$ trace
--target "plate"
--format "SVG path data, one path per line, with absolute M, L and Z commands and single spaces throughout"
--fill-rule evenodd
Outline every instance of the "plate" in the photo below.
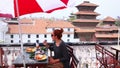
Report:
M 36 55 L 35 55 L 34 59 L 37 61 L 43 61 L 47 59 L 47 55 L 43 54 L 45 55 L 38 54 Z

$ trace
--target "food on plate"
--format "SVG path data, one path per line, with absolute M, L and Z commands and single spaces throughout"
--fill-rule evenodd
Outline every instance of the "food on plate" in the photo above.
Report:
M 35 52 L 36 50 L 36 48 L 32 48 L 32 52 Z
M 42 60 L 44 60 L 48 57 L 44 54 L 45 55 L 38 54 L 36 55 L 35 56 L 35 60 L 39 60 L 37 61 Z
M 31 52 L 29 58 L 34 59 L 35 53 L 33 52 Z
M 41 51 L 42 50 L 46 51 L 46 47 L 41 47 Z
M 26 50 L 26 52 L 35 52 L 37 50 L 35 48 L 27 47 Z

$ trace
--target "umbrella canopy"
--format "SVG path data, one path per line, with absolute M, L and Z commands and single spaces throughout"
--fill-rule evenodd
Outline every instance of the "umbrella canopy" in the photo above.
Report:
M 0 2 L 0 13 L 10 13 L 14 16 L 12 17 L 17 17 L 18 13 L 20 16 L 23 15 L 37 12 L 41 12 L 50 13 L 56 10 L 62 9 L 67 7 L 71 5 L 69 4 L 72 4 L 76 1 L 74 0 L 3 0 L 5 1 L 1 0 L 0 0 L 1 4 Z
M 0 17 L 12 18 L 14 17 L 10 14 L 6 14 L 0 13 Z

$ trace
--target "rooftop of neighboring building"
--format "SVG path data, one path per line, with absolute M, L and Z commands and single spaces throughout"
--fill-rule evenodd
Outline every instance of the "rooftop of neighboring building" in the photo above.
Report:
M 93 22 L 91 23 L 98 22 L 99 24 L 100 20 L 94 19 L 76 19 L 72 21 L 75 22 L 79 22 L 77 23 L 86 22 Z
M 103 19 L 103 21 L 114 22 L 115 22 L 115 19 L 109 16 L 107 16 L 107 17 Z
M 94 35 L 98 38 L 118 38 L 118 34 L 116 33 L 112 34 L 96 34 Z
M 96 27 L 96 31 L 109 31 L 118 30 L 118 27 L 114 25 L 111 25 L 107 24 L 105 25 L 101 25 Z
M 21 19 L 20 21 L 21 25 L 21 29 L 23 34 L 25 33 L 26 34 L 42 34 L 40 33 L 44 34 L 48 33 L 46 32 L 46 28 L 56 28 L 54 27 L 61 28 L 68 28 L 66 27 L 70 28 L 74 28 L 74 26 L 70 23 L 72 22 L 60 21 L 61 20 L 56 21 L 52 21 L 48 19 L 31 19 L 33 20 L 29 19 Z M 18 27 L 19 29 L 18 25 L 19 26 L 18 24 L 10 24 L 8 25 L 9 27 L 9 33 L 14 34 L 18 34 L 19 32 Z
M 93 6 L 97 7 L 98 5 L 91 3 L 88 1 L 84 1 L 84 2 L 76 6 L 76 7 L 81 6 Z
M 85 15 L 101 15 L 99 13 L 91 11 L 80 11 L 76 13 L 73 14 L 78 15 L 78 14 Z
M 90 30 L 90 28 L 84 29 L 77 27 L 75 27 L 75 32 L 82 33 L 92 33 L 93 32 L 94 34 L 95 30 L 96 29 L 91 28 Z

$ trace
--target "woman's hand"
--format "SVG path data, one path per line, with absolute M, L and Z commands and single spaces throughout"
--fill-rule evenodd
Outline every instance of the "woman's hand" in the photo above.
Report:
M 45 41 L 44 39 L 43 44 L 44 46 L 45 44 L 45 47 L 49 48 L 49 46 L 46 39 Z
M 55 62 L 55 60 L 51 57 L 50 56 L 49 61 L 50 64 L 54 64 Z
M 59 62 L 59 59 L 54 59 L 51 57 L 49 57 L 49 63 L 52 64 Z

